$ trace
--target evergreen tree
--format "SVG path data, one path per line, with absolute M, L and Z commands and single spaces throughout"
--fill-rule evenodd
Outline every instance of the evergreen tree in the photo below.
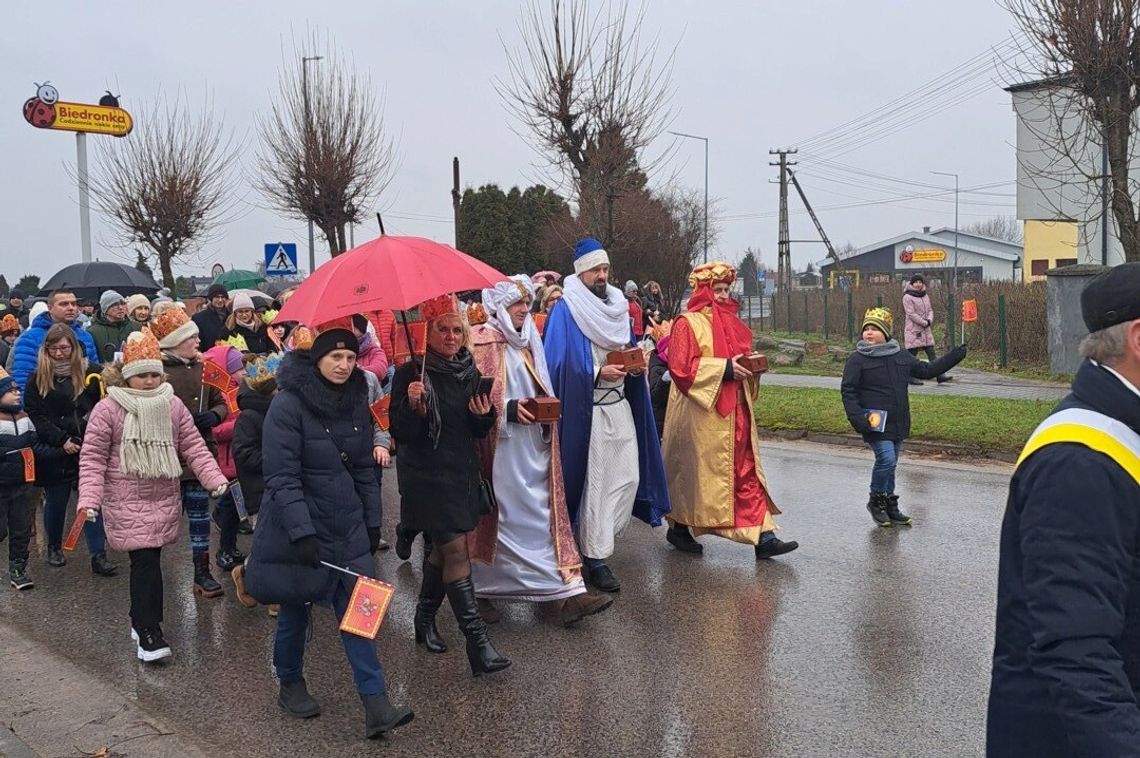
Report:
M 10 287 L 4 275 L 0 275 L 0 297 L 5 298 L 7 297 L 10 291 Z
M 15 288 L 21 290 L 29 297 L 34 296 L 40 290 L 40 277 L 37 275 L 24 275 L 17 283 Z

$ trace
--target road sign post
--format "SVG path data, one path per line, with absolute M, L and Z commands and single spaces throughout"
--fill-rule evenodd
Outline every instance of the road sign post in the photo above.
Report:
M 293 243 L 269 243 L 264 246 L 265 276 L 293 276 L 299 273 L 297 262 L 297 245 Z

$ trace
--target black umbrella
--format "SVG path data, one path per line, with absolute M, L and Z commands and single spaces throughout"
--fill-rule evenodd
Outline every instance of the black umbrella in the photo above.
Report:
M 135 294 L 154 296 L 161 288 L 150 276 L 129 265 L 111 262 L 96 261 L 69 265 L 56 273 L 41 285 L 39 295 L 47 295 L 57 289 L 66 288 L 72 291 L 78 299 L 97 300 L 106 290 L 114 290 L 125 297 Z

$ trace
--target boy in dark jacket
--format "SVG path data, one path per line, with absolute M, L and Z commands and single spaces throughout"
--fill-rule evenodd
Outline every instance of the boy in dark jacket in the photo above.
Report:
M 895 471 L 900 450 L 910 431 L 909 386 L 911 378 L 932 379 L 953 368 L 967 355 L 964 344 L 930 363 L 922 362 L 906 351 L 892 338 L 893 318 L 890 311 L 882 307 L 869 309 L 863 318 L 862 337 L 846 364 L 841 383 L 841 395 L 849 422 L 871 448 L 875 456 L 867 508 L 876 524 L 883 527 L 912 524 L 912 519 L 899 510 L 895 486 Z
M 53 449 L 40 443 L 31 420 L 23 410 L 19 391 L 15 381 L 6 371 L 0 368 L 0 542 L 9 537 L 9 577 L 12 588 L 19 590 L 30 590 L 34 585 L 26 571 L 28 552 L 35 509 L 30 496 L 30 483 L 35 479 L 35 458 L 52 457 Z

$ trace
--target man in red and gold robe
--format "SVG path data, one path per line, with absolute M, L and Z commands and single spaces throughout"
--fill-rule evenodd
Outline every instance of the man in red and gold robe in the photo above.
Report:
M 752 333 L 736 314 L 740 306 L 729 293 L 737 273 L 730 264 L 716 262 L 699 265 L 688 278 L 693 289 L 686 311 L 673 324 L 667 358 L 671 387 L 663 437 L 663 451 L 672 507 L 667 541 L 681 551 L 698 554 L 704 550 L 694 535 L 713 534 L 754 546 L 756 558 L 769 558 L 795 550 L 799 543 L 777 539 L 773 517 L 779 512 L 771 498 L 760 461 L 753 405 L 759 393 L 759 376 L 752 375 L 738 360 L 752 352 Z

